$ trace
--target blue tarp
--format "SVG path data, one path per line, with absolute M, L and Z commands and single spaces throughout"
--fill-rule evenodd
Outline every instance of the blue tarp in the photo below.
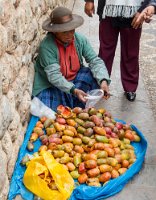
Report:
M 134 147 L 137 158 L 134 164 L 122 175 L 115 179 L 109 181 L 105 186 L 101 187 L 94 187 L 88 186 L 85 184 L 76 187 L 73 192 L 70 198 L 70 200 L 102 200 L 111 196 L 114 195 L 122 190 L 127 183 L 133 176 L 139 172 L 142 167 L 142 166 L 147 148 L 147 142 L 145 138 L 141 132 L 133 125 L 132 124 L 133 131 L 134 129 L 141 138 L 141 142 L 137 143 L 135 142 L 131 142 Z M 17 161 L 16 162 L 14 171 L 11 182 L 10 189 L 8 197 L 8 200 L 13 200 L 18 194 L 21 195 L 24 200 L 33 200 L 34 196 L 33 194 L 26 189 L 22 181 L 24 173 L 26 168 L 20 164 L 20 163 L 22 159 L 27 153 L 29 154 L 31 153 L 27 151 L 26 147 L 33 129 L 35 125 L 38 120 L 38 118 L 34 116 L 32 116 L 26 133 L 24 141 L 20 149 Z M 32 154 L 37 151 L 41 143 L 38 139 L 35 143 L 35 147 L 33 152 L 31 152 Z M 125 123 L 124 121 L 120 120 L 115 120 L 120 122 Z

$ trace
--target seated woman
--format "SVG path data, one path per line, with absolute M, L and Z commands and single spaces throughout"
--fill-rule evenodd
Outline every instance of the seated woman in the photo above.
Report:
M 109 76 L 106 68 L 104 63 L 97 55 L 92 48 L 86 37 L 80 34 L 75 32 L 75 28 L 76 28 L 83 24 L 83 19 L 81 16 L 74 14 L 68 9 L 64 7 L 58 7 L 53 10 L 49 18 L 43 23 L 42 28 L 48 32 L 46 36 L 41 43 L 39 49 L 39 53 L 35 65 L 35 75 L 33 89 L 33 96 L 37 96 L 42 102 L 55 111 L 56 111 L 57 106 L 61 104 L 72 108 L 78 106 L 84 108 L 86 100 L 85 97 L 87 95 L 86 92 L 95 89 L 99 89 L 101 88 L 104 92 L 105 96 L 108 96 L 109 92 L 108 86 L 110 82 Z M 83 63 L 83 57 L 88 64 L 90 64 L 86 68 Z

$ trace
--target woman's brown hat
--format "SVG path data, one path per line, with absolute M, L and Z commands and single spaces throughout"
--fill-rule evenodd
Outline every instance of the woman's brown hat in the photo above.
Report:
M 72 13 L 68 8 L 62 7 L 57 7 L 51 12 L 50 17 L 50 18 L 44 21 L 42 25 L 42 28 L 47 31 L 50 32 L 60 32 L 69 31 L 74 29 L 82 25 L 84 21 L 83 17 L 79 16 L 80 15 L 72 14 Z

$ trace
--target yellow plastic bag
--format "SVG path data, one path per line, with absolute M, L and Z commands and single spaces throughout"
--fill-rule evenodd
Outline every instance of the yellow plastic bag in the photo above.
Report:
M 59 164 L 49 152 L 44 151 L 41 156 L 37 157 L 33 159 L 29 162 L 25 173 L 23 178 L 23 182 L 26 188 L 30 190 L 33 193 L 45 200 L 65 200 L 69 198 L 74 188 L 74 181 L 68 171 L 60 164 Z M 53 178 L 58 189 L 59 190 L 53 190 L 49 188 L 47 183 L 48 181 L 48 176 L 49 172 Z M 43 174 L 45 178 L 41 178 L 39 175 Z

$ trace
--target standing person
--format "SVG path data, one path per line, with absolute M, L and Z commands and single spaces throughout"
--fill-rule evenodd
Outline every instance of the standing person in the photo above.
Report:
M 132 23 L 133 28 L 138 28 L 144 21 L 148 23 L 151 21 L 151 17 L 156 13 L 156 0 L 151 0 L 148 4 L 146 8 L 143 10 L 135 21 L 133 21 L 133 25 Z
M 100 42 L 99 55 L 104 61 L 108 70 L 110 76 L 111 75 L 113 62 L 119 34 L 120 34 L 120 38 L 121 54 L 120 63 L 121 79 L 123 88 L 125 92 L 126 98 L 130 101 L 134 101 L 136 97 L 136 91 L 138 86 L 139 76 L 139 46 L 141 34 L 141 28 L 135 29 L 131 25 L 135 19 L 139 16 L 139 14 L 147 5 L 149 0 L 146 0 L 142 5 L 142 0 L 98 0 L 98 8 L 97 12 L 99 16 L 100 21 L 99 28 L 99 40 Z M 85 12 L 88 16 L 92 17 L 95 11 L 94 0 L 86 0 L 85 8 Z
M 42 28 L 48 32 L 46 36 L 41 43 L 39 49 L 39 53 L 35 65 L 35 75 L 33 89 L 33 96 L 36 96 L 44 103 L 49 107 L 56 111 L 57 106 L 61 104 L 72 108 L 78 106 L 84 108 L 87 96 L 86 92 L 95 89 L 100 89 L 100 88 L 104 91 L 105 97 L 108 97 L 109 90 L 108 85 L 110 82 L 109 76 L 105 65 L 102 59 L 97 56 L 86 37 L 80 34 L 75 32 L 75 28 L 76 28 L 82 25 L 84 20 L 81 16 L 74 14 L 68 9 L 64 7 L 58 7 L 52 11 L 49 19 L 48 19 L 43 23 Z M 86 68 L 83 63 L 83 57 L 88 64 L 90 64 Z

